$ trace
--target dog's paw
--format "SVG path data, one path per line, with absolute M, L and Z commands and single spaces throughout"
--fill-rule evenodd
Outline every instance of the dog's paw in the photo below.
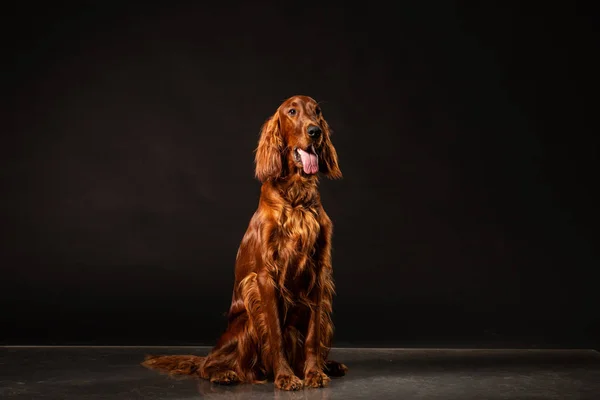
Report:
M 221 371 L 213 373 L 210 377 L 210 382 L 223 385 L 230 385 L 235 384 L 240 382 L 240 379 L 236 372 L 230 370 L 225 371 Z
M 328 376 L 335 377 L 339 377 L 343 376 L 347 373 L 348 369 L 349 368 L 345 365 L 335 361 L 329 360 L 325 362 L 324 371 Z
M 320 371 L 314 370 L 306 373 L 304 381 L 304 385 L 307 387 L 318 388 L 324 387 L 328 385 L 331 379 L 324 373 Z
M 300 390 L 303 386 L 302 381 L 296 376 L 292 374 L 279 374 L 275 379 L 275 387 L 284 390 L 292 391 L 296 390 Z

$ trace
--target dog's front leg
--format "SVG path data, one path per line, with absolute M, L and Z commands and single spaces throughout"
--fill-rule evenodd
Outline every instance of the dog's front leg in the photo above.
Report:
M 266 352 L 270 356 L 268 362 L 272 363 L 276 387 L 285 390 L 297 390 L 301 389 L 303 385 L 301 380 L 295 375 L 286 358 L 283 346 L 281 327 L 278 310 L 276 286 L 270 272 L 266 270 L 258 274 L 258 284 L 262 302 L 262 309 L 267 331 L 268 343 L 263 344 L 263 352 Z
M 312 304 L 305 346 L 305 356 L 304 385 L 310 387 L 325 387 L 330 381 L 329 376 L 343 376 L 347 370 L 346 366 L 335 361 L 327 360 L 333 336 L 333 324 L 331 319 L 333 295 L 335 291 L 331 258 L 332 222 L 322 209 L 320 213 L 321 219 L 320 223 L 321 227 L 315 254 L 317 282 L 310 295 Z
M 310 312 L 310 316 L 307 334 L 305 344 L 305 357 L 304 382 L 305 386 L 317 388 L 326 386 L 331 379 L 323 372 L 324 364 L 324 358 L 322 346 L 322 331 L 321 321 L 323 309 L 322 308 L 322 289 L 318 284 L 311 297 L 312 306 Z
M 323 371 L 333 327 L 330 319 L 332 295 L 334 290 L 331 272 L 331 245 L 332 225 L 326 214 L 322 211 L 321 230 L 316 245 L 315 258 L 317 281 L 309 296 L 311 301 L 310 316 L 305 344 L 305 356 L 304 385 L 310 387 L 324 387 L 329 383 L 330 379 Z

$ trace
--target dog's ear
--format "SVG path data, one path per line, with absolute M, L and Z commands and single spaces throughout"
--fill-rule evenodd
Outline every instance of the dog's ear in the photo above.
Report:
M 342 173 L 339 167 L 337 153 L 331 141 L 330 137 L 332 133 L 331 129 L 324 119 L 322 123 L 323 131 L 323 142 L 319 157 L 319 169 L 322 174 L 331 179 L 337 179 L 342 178 Z
M 283 141 L 280 129 L 279 111 L 272 116 L 262 125 L 258 146 L 255 153 L 255 175 L 262 183 L 269 179 L 279 177 L 282 173 L 282 159 Z

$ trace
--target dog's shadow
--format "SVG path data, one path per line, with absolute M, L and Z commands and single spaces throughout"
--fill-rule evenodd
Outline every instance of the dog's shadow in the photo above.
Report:
M 211 399 L 231 399 L 238 400 L 256 398 L 265 398 L 271 394 L 273 395 L 273 399 L 280 400 L 328 400 L 331 396 L 332 388 L 328 387 L 316 389 L 312 388 L 304 388 L 298 391 L 286 391 L 275 388 L 273 383 L 269 382 L 264 384 L 240 384 L 228 386 L 216 384 L 204 379 L 197 380 L 197 389 L 202 398 Z

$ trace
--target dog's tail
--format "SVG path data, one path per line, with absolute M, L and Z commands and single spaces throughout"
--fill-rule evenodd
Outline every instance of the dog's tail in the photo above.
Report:
M 147 355 L 141 365 L 150 369 L 158 370 L 160 372 L 167 373 L 173 375 L 196 375 L 200 373 L 200 370 L 205 363 L 206 357 L 191 355 Z

